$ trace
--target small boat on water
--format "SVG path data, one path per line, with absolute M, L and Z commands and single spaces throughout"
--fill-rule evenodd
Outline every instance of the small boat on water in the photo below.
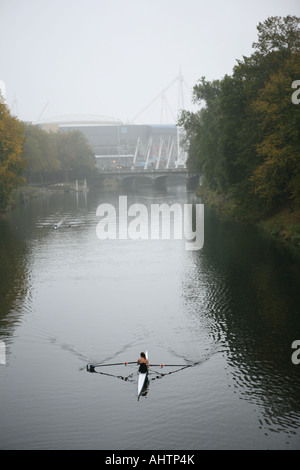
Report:
M 145 385 L 148 374 L 148 372 L 144 373 L 140 372 L 138 372 L 138 398 L 139 398 L 143 390 L 144 386 Z M 148 351 L 145 352 L 146 357 L 147 361 L 149 359 L 148 355 Z
M 64 221 L 64 219 L 63 219 L 59 222 L 54 224 L 54 229 L 56 230 L 61 226 Z
M 142 360 L 142 364 L 136 361 L 129 362 L 104 363 L 94 364 L 87 364 L 86 369 L 88 372 L 97 373 L 96 368 L 118 366 L 125 365 L 123 366 L 133 365 L 137 366 L 137 363 L 141 365 L 146 366 L 146 368 L 141 367 L 142 371 L 138 370 L 138 377 L 137 384 L 138 388 L 137 393 L 138 399 L 146 389 L 146 387 L 149 371 L 146 364 Z M 201 363 L 201 362 L 191 364 L 165 364 L 159 363 L 155 364 L 151 364 L 151 367 L 161 367 L 159 368 L 168 367 L 176 367 L 177 369 L 170 372 L 164 373 L 156 372 L 156 375 L 160 375 L 162 377 L 166 376 Z M 114 375 L 109 373 L 99 372 L 99 373 L 104 375 L 119 378 L 117 379 L 127 380 L 134 374 L 130 374 L 127 378 L 120 375 Z M 145 357 L 149 362 L 149 354 L 147 350 L 143 356 L 141 352 L 141 357 Z

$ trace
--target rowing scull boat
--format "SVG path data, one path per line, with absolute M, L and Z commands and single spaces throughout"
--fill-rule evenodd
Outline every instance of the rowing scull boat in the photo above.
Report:
M 144 387 L 146 379 L 147 379 L 148 372 L 144 373 L 138 372 L 138 397 L 140 396 Z M 147 361 L 149 359 L 148 356 L 148 351 L 145 352 L 146 357 Z

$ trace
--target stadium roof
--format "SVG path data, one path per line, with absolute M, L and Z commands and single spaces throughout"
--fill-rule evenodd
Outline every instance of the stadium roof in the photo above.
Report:
M 55 124 L 60 127 L 75 126 L 85 126 L 106 125 L 121 125 L 123 122 L 119 119 L 111 117 L 104 116 L 98 115 L 90 115 L 77 114 L 73 115 L 65 115 L 42 119 L 37 124 Z

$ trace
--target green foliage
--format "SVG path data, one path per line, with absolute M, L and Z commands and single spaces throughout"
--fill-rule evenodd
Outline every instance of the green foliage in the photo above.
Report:
M 16 118 L 11 116 L 9 111 L 5 104 L 0 102 L 0 211 L 5 210 L 9 202 L 13 190 L 19 185 L 24 183 L 23 173 L 26 163 L 22 158 L 23 143 L 24 139 L 23 134 L 23 126 Z
M 64 181 L 69 181 L 69 179 L 74 179 L 78 178 L 81 179 L 90 176 L 95 168 L 95 156 L 86 139 L 82 133 L 78 131 L 72 131 L 70 132 L 59 132 L 52 135 L 55 142 L 56 154 L 61 166 L 62 173 Z
M 37 182 L 37 181 L 42 183 L 48 179 L 52 174 L 60 169 L 60 162 L 57 157 L 54 139 L 53 140 L 52 135 L 31 124 L 26 124 L 24 127 L 25 142 L 24 143 L 23 158 L 28 161 L 28 164 L 25 175 L 28 182 L 32 181 Z
M 31 182 L 43 182 L 55 180 L 67 181 L 74 179 L 79 179 L 89 177 L 95 169 L 95 157 L 93 152 L 82 133 L 78 131 L 70 132 L 47 133 L 38 127 L 31 124 L 25 124 L 25 140 L 23 158 L 28 161 L 28 167 L 26 173 L 27 180 Z
M 257 100 L 253 101 L 253 108 L 260 126 L 263 130 L 263 137 L 257 145 L 258 164 L 253 173 L 252 180 L 255 184 L 256 191 L 269 207 L 282 203 L 289 199 L 293 199 L 300 204 L 300 109 L 291 102 L 291 84 L 295 77 L 300 77 L 300 53 L 296 53 L 286 60 L 281 70 L 271 76 L 269 82 L 259 91 Z
M 43 183 L 49 181 L 66 181 L 87 178 L 91 176 L 95 170 L 95 156 L 91 148 L 88 144 L 83 134 L 78 131 L 70 132 L 47 133 L 36 126 L 29 123 L 22 123 L 16 118 L 11 116 L 9 111 L 0 96 L 0 211 L 5 210 L 9 204 L 13 190 L 26 181 Z
M 69 132 L 48 133 L 29 123 L 22 123 L 16 118 L 11 116 L 7 106 L 0 100 L 0 211 L 5 210 L 9 204 L 13 190 L 25 182 L 43 183 L 49 181 L 66 181 L 87 178 L 91 176 L 95 170 L 95 156 L 82 133 L 77 131 Z
M 258 42 L 253 44 L 252 46 L 257 48 L 260 53 L 264 55 L 268 54 L 273 51 L 279 51 L 285 55 L 289 55 L 300 50 L 299 17 L 289 15 L 286 17 L 271 17 L 264 21 L 264 23 L 260 23 L 257 27 L 258 33 Z
M 189 168 L 200 170 L 209 189 L 223 194 L 232 201 L 236 215 L 250 220 L 260 217 L 280 204 L 284 204 L 291 200 L 300 203 L 300 161 L 299 157 L 300 145 L 300 106 L 291 102 L 293 80 L 300 80 L 300 19 L 292 15 L 285 18 L 273 17 L 258 25 L 258 41 L 252 44 L 256 49 L 250 57 L 243 57 L 233 69 L 232 76 L 225 76 L 222 80 L 209 82 L 202 78 L 194 88 L 194 101 L 202 106 L 197 113 L 182 113 L 179 124 L 185 128 L 187 136 L 185 144 L 189 155 L 187 164 Z
M 182 112 L 179 122 L 179 124 L 185 128 L 186 134 L 186 144 L 188 152 L 188 158 L 187 165 L 190 170 L 199 170 L 206 178 L 215 190 L 218 186 L 219 167 L 216 162 L 218 155 L 218 148 L 219 142 L 218 135 L 219 131 L 218 114 L 218 110 L 220 90 L 220 86 L 219 81 L 207 82 L 203 76 L 198 84 L 194 87 L 194 100 L 197 104 L 205 100 L 206 107 L 201 108 L 198 113 Z

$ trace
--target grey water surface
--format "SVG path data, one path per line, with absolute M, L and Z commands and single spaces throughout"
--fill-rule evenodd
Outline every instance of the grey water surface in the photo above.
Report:
M 300 449 L 300 366 L 292 362 L 292 342 L 300 339 L 299 290 L 299 262 L 285 251 L 262 239 L 255 229 L 230 222 L 222 222 L 214 212 L 205 207 L 205 228 L 204 247 L 200 250 L 186 250 L 185 240 L 134 240 L 130 239 L 100 240 L 96 234 L 98 205 L 107 202 L 117 207 L 121 192 L 117 193 L 94 191 L 87 193 L 53 194 L 18 208 L 0 219 L 0 340 L 5 344 L 6 364 L 0 365 L 0 449 L 153 449 Z M 139 203 L 149 207 L 154 203 L 200 203 L 192 194 L 179 184 L 159 192 L 147 187 L 127 194 L 128 204 Z M 99 368 L 93 374 L 87 371 L 86 364 L 136 361 L 141 351 L 147 350 L 152 364 L 176 364 L 190 367 L 151 367 L 147 389 L 138 401 L 137 394 L 137 367 L 132 364 Z M 53 225 L 62 221 L 57 230 Z

